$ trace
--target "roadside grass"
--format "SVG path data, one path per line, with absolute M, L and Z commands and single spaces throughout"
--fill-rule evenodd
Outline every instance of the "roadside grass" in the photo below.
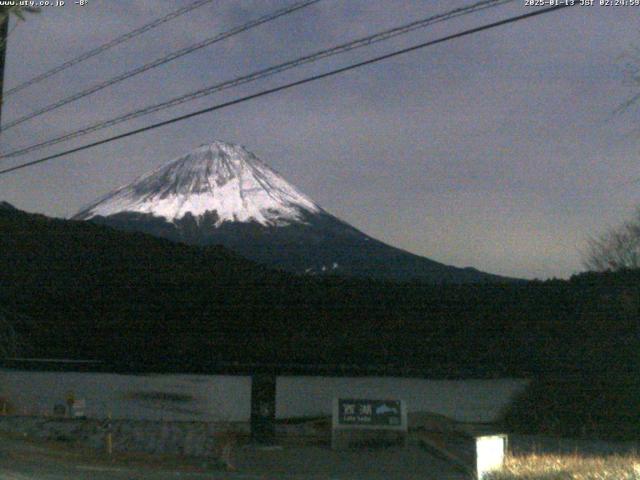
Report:
M 635 480 L 640 480 L 640 455 L 636 454 L 628 455 L 588 456 L 577 454 L 567 455 L 545 454 L 530 454 L 526 455 L 509 456 L 506 460 L 504 469 L 500 472 L 491 473 L 483 478 L 487 480 Z

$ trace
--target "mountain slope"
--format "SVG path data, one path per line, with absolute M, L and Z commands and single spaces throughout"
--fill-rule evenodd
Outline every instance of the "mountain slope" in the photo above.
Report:
M 331 273 L 350 276 L 402 280 L 418 279 L 436 283 L 464 283 L 509 281 L 505 278 L 480 272 L 472 268 L 459 268 L 445 265 L 390 246 L 372 238 L 332 215 L 296 189 L 254 155 L 242 147 L 222 142 L 213 142 L 175 160 L 106 195 L 78 213 L 73 219 L 89 220 L 125 230 L 142 232 L 193 245 L 221 244 L 250 259 L 274 268 L 284 269 L 296 273 L 316 274 Z

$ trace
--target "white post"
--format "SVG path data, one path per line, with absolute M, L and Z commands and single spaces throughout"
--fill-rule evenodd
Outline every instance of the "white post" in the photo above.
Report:
M 504 465 L 505 454 L 507 439 L 506 435 L 501 434 L 499 435 L 489 435 L 476 437 L 476 459 L 477 479 L 483 480 L 488 473 L 500 470 Z

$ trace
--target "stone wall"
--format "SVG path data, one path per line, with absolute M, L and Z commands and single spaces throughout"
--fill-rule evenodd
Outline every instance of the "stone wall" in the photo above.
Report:
M 99 450 L 105 450 L 107 432 L 112 431 L 113 452 L 134 452 L 154 454 L 166 454 L 218 458 L 223 448 L 239 437 L 247 436 L 249 432 L 249 425 L 244 423 L 168 422 L 129 420 L 112 420 L 109 425 L 102 420 L 24 416 L 0 416 L 0 432 L 18 433 L 34 439 L 66 442 Z

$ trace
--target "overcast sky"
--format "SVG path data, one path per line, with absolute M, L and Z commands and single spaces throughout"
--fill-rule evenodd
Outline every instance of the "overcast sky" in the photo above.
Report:
M 633 91 L 624 82 L 622 53 L 640 45 L 640 7 L 574 7 L 441 44 L 322 81 L 309 84 L 0 177 L 0 198 L 22 209 L 67 218 L 95 198 L 149 170 L 214 139 L 242 144 L 327 210 L 381 241 L 448 264 L 468 266 L 499 274 L 530 278 L 566 277 L 581 270 L 580 253 L 588 239 L 629 216 L 639 202 L 640 184 L 629 181 L 640 177 L 637 109 L 618 116 L 612 113 Z M 473 2 L 426 0 L 323 0 L 317 4 L 204 49 L 5 132 L 0 140 L 2 152 L 49 138 L 88 124 L 358 37 Z M 83 52 L 189 3 L 185 0 L 91 0 L 81 8 L 69 0 L 65 7 L 50 7 L 18 24 L 10 34 L 5 81 L 8 89 Z M 107 78 L 289 4 L 293 0 L 218 0 L 6 99 L 1 119 L 7 122 Z M 329 69 L 511 15 L 532 11 L 523 1 L 447 22 L 386 42 L 215 95 L 12 160 L 0 160 L 2 168 Z

